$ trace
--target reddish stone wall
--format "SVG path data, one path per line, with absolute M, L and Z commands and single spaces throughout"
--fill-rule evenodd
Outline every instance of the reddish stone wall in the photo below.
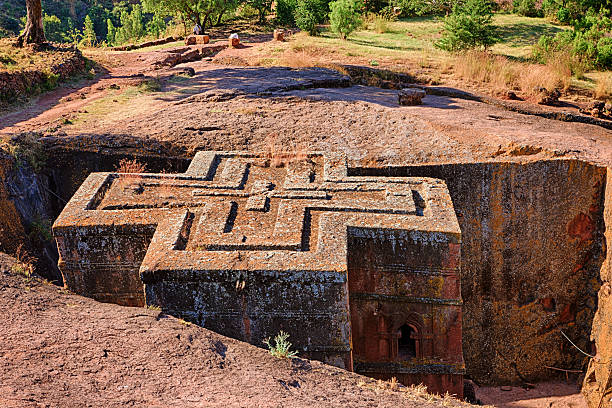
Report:
M 481 383 L 502 383 L 539 380 L 559 375 L 543 366 L 586 369 L 586 359 L 561 334 L 560 329 L 584 350 L 592 349 L 589 340 L 599 286 L 598 275 L 605 253 L 602 247 L 603 217 L 603 193 L 605 185 L 606 170 L 588 163 L 572 160 L 548 160 L 523 163 L 501 162 L 412 166 L 367 171 L 367 174 L 434 177 L 443 179 L 447 182 L 463 235 L 461 271 L 464 306 L 463 345 L 467 374 Z
M 420 231 L 411 235 L 399 234 L 393 241 L 395 245 L 389 245 L 389 238 L 381 239 L 374 234 L 349 236 L 348 253 L 348 283 L 350 306 L 354 365 L 355 371 L 377 378 L 397 377 L 399 381 L 409 384 L 425 383 L 430 391 L 443 393 L 450 389 L 444 387 L 448 379 L 453 378 L 458 382 L 464 372 L 461 329 L 462 321 L 462 307 L 460 283 L 460 265 L 461 245 L 452 237 L 442 233 Z M 410 329 L 410 350 L 401 350 L 402 326 Z M 452 387 L 452 392 L 461 397 L 463 387 Z
M 612 168 L 607 168 L 607 181 L 605 193 L 604 215 L 606 248 L 606 259 L 602 265 L 600 273 L 602 284 L 599 294 L 598 303 L 598 309 L 593 322 L 592 340 L 595 342 L 596 358 L 590 360 L 583 386 L 583 392 L 590 408 L 612 408 Z

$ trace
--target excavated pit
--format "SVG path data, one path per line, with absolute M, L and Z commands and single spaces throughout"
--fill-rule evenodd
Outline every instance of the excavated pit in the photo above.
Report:
M 606 187 L 611 178 L 609 169 L 578 160 L 553 159 L 549 160 L 434 164 L 377 168 L 359 168 L 360 174 L 394 176 L 435 177 L 446 180 L 463 235 L 461 270 L 461 279 L 463 302 L 463 345 L 467 376 L 480 384 L 516 384 L 561 378 L 566 375 L 549 367 L 586 371 L 590 360 L 572 345 L 564 335 L 586 352 L 594 354 L 598 351 L 590 334 L 606 333 L 604 318 L 594 320 L 598 307 L 598 295 L 610 264 L 606 250 L 606 226 L 612 225 L 610 191 Z M 136 159 L 147 166 L 147 171 L 175 173 L 186 171 L 190 158 L 56 149 L 39 175 L 6 159 L 1 163 L 6 186 L 0 191 L 0 228 L 11 233 L 2 235 L 1 250 L 13 253 L 22 239 L 29 242 L 37 220 L 46 217 L 53 221 L 89 173 L 97 171 L 114 171 L 123 158 Z M 61 276 L 54 264 L 58 257 L 51 242 L 30 246 L 45 261 L 39 264 L 39 273 L 60 284 Z M 592 386 L 586 399 L 598 399 L 602 389 Z M 599 384 L 601 373 L 587 377 L 587 384 Z M 600 302 L 599 309 L 605 311 L 609 306 Z M 605 354 L 605 343 L 601 343 L 599 352 Z M 19 213 L 22 222 L 15 222 Z

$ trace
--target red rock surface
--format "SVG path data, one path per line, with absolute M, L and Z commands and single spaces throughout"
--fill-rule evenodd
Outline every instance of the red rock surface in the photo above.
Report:
M 7 408 L 51 407 L 283 407 L 386 407 L 469 406 L 456 400 L 420 394 L 409 388 L 393 390 L 366 378 L 313 361 L 298 359 L 289 360 L 272 357 L 265 350 L 228 338 L 149 309 L 124 307 L 101 303 L 69 293 L 55 286 L 17 275 L 10 270 L 16 261 L 0 253 L 0 306 L 3 312 L 0 318 L 0 407 Z

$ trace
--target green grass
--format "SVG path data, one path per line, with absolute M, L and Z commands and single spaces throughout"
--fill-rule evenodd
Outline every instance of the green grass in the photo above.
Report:
M 494 23 L 498 27 L 498 31 L 501 41 L 492 47 L 492 51 L 498 54 L 521 59 L 525 59 L 530 57 L 532 53 L 532 47 L 542 35 L 552 35 L 569 28 L 562 26 L 556 25 L 543 18 L 533 18 L 507 14 L 495 15 Z
M 410 18 L 388 23 L 388 32 L 380 34 L 374 31 L 374 23 L 370 23 L 351 34 L 346 41 L 342 41 L 328 29 L 324 29 L 319 37 L 311 38 L 297 38 L 306 45 L 333 46 L 337 51 L 349 56 L 377 57 L 402 57 L 413 56 L 425 52 L 442 55 L 442 53 L 434 48 L 434 44 L 441 36 L 443 32 L 443 18 L 435 16 Z M 495 15 L 494 23 L 499 29 L 500 43 L 492 47 L 493 52 L 499 54 L 517 58 L 525 58 L 531 55 L 532 46 L 536 43 L 541 35 L 554 34 L 567 28 L 553 24 L 542 18 L 532 18 L 506 14 Z
M 14 39 L 10 39 L 0 39 L 0 71 L 7 71 L 12 72 L 27 69 L 38 69 L 43 70 L 49 67 L 54 62 L 54 51 L 34 52 L 26 48 L 18 48 L 13 46 Z
M 434 48 L 434 44 L 441 36 L 443 32 L 443 18 L 434 16 L 410 18 L 388 23 L 388 32 L 380 34 L 374 31 L 374 24 L 370 23 L 365 27 L 352 33 L 347 41 L 340 40 L 332 32 L 325 30 L 315 42 L 320 42 L 324 45 L 333 45 L 338 47 L 340 51 L 353 56 L 364 56 L 407 57 L 406 53 L 414 55 L 424 52 L 439 54 Z M 532 47 L 538 40 L 541 35 L 551 35 L 568 28 L 553 24 L 543 18 L 531 18 L 508 14 L 495 15 L 494 23 L 497 27 L 501 41 L 492 47 L 492 51 L 498 54 L 521 59 L 527 58 L 531 55 Z

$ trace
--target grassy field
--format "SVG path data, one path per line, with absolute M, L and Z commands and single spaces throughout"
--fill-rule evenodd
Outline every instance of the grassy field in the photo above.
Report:
M 411 56 L 420 57 L 425 51 L 433 57 L 444 58 L 448 53 L 435 49 L 434 44 L 441 36 L 443 32 L 443 19 L 435 16 L 422 17 L 405 19 L 399 21 L 386 23 L 385 32 L 376 32 L 376 24 L 372 22 L 366 22 L 363 27 L 355 32 L 345 41 L 339 39 L 330 30 L 324 29 L 320 37 L 306 37 L 300 38 L 302 45 L 320 45 L 331 46 L 348 55 L 380 57 L 403 58 Z M 554 34 L 568 28 L 556 25 L 543 18 L 533 18 L 507 14 L 495 15 L 494 23 L 498 28 L 500 42 L 491 48 L 491 52 L 521 60 L 526 60 L 531 56 L 533 44 L 537 43 L 540 36 Z
M 563 56 L 548 65 L 537 64 L 532 58 L 534 46 L 542 35 L 552 35 L 571 28 L 554 24 L 543 18 L 531 18 L 508 14 L 499 14 L 493 17 L 499 40 L 487 53 L 472 52 L 465 54 L 453 54 L 436 48 L 435 44 L 443 33 L 443 18 L 433 16 L 404 19 L 394 22 L 366 21 L 360 29 L 351 34 L 347 40 L 341 40 L 325 26 L 319 36 L 313 37 L 300 33 L 293 35 L 287 45 L 268 47 L 261 59 L 263 65 L 279 65 L 304 66 L 310 63 L 321 65 L 328 63 L 359 63 L 413 73 L 421 74 L 435 83 L 448 83 L 454 80 L 466 81 L 477 88 L 494 93 L 503 93 L 507 91 L 518 91 L 528 97 L 537 97 L 538 89 L 558 88 L 594 91 L 599 98 L 609 99 L 612 92 L 612 80 L 609 72 L 589 72 L 572 75 L 568 56 Z
M 13 47 L 12 44 L 13 40 L 7 39 L 0 39 L 0 71 L 16 71 L 26 69 L 35 69 L 38 67 L 49 67 L 53 61 L 53 53 L 49 52 L 33 52 L 27 49 Z

